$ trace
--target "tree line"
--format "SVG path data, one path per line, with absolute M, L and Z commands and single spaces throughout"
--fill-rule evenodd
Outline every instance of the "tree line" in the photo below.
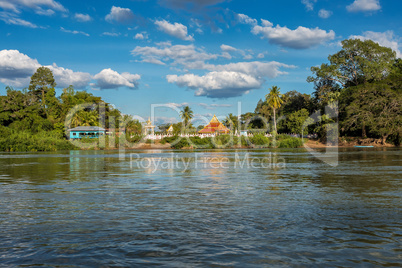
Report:
M 317 133 L 321 141 L 326 141 L 329 133 L 337 131 L 341 137 L 356 137 L 380 139 L 382 143 L 389 142 L 400 145 L 402 137 L 402 116 L 401 112 L 402 94 L 402 61 L 391 48 L 383 47 L 370 40 L 349 39 L 342 41 L 342 49 L 328 58 L 328 62 L 311 67 L 312 74 L 306 81 L 314 84 L 313 94 L 303 94 L 295 90 L 282 94 L 277 86 L 272 86 L 266 96 L 257 103 L 254 112 L 247 112 L 238 117 L 230 113 L 222 122 L 234 132 L 240 128 L 252 131 L 268 131 L 274 133 Z M 70 148 L 65 143 L 66 117 L 73 107 L 80 104 L 89 104 L 77 112 L 70 118 L 68 128 L 79 126 L 113 126 L 118 129 L 123 122 L 128 137 L 142 134 L 142 124 L 131 116 L 123 114 L 111 104 L 104 102 L 101 98 L 85 91 L 77 91 L 71 86 L 63 89 L 60 96 L 56 96 L 56 83 L 51 70 L 40 66 L 31 78 L 29 87 L 21 90 L 6 87 L 6 95 L 0 97 L 0 150 L 6 151 L 30 149 L 28 145 L 21 148 L 17 146 L 29 137 L 35 139 L 33 143 L 49 145 L 46 150 L 54 150 L 60 148 Z M 204 126 L 193 127 L 191 121 L 195 113 L 187 106 L 179 113 L 183 121 L 172 125 L 176 134 L 183 131 L 195 133 Z M 159 125 L 160 132 L 166 131 L 170 124 Z M 100 105 L 104 111 L 103 122 L 99 113 Z M 340 127 L 332 129 L 335 123 Z M 44 143 L 40 141 L 51 139 Z M 313 113 L 316 117 L 312 118 Z

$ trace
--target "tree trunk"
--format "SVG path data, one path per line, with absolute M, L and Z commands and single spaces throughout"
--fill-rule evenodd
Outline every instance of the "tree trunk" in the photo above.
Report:
M 277 132 L 276 117 L 276 112 L 275 108 L 273 108 L 274 116 L 274 127 L 276 134 Z
M 388 137 L 388 135 L 384 135 L 383 137 L 382 135 L 382 145 L 385 145 L 387 137 Z
M 365 126 L 365 123 L 363 123 L 362 126 L 362 138 L 367 138 Z

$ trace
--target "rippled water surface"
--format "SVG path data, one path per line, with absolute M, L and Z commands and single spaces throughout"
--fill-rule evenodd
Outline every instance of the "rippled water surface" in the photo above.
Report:
M 77 151 L 50 153 L 0 153 L 0 266 L 13 267 L 47 266 L 54 267 L 110 267 L 156 265 L 172 267 L 220 266 L 239 267 L 306 266 L 334 267 L 338 266 L 357 267 L 402 266 L 402 151 L 398 149 L 375 149 L 340 149 L 338 165 L 334 167 L 323 162 L 302 149 L 286 150 L 156 151 L 126 151 L 124 155 L 114 151 Z

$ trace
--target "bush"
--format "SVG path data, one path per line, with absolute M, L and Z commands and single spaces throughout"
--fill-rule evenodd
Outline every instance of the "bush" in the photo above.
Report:
M 270 138 L 266 137 L 262 134 L 255 134 L 255 135 L 249 138 L 250 144 L 256 146 L 256 147 L 265 148 L 270 147 L 271 143 L 271 142 Z
M 286 139 L 280 140 L 279 140 L 278 144 L 279 142 L 278 148 L 297 148 L 303 146 L 303 142 L 301 138 L 291 137 L 287 137 Z
M 55 132 L 40 132 L 34 135 L 29 132 L 23 131 L 21 132 L 13 132 L 10 136 L 0 138 L 0 150 L 3 151 L 15 152 L 18 151 L 22 152 L 27 151 L 47 151 L 68 150 L 72 150 L 77 148 L 68 141 L 59 137 L 59 133 Z
M 186 138 L 182 138 L 177 142 L 176 142 L 170 146 L 175 149 L 180 149 L 184 147 L 189 147 L 190 145 L 187 140 Z

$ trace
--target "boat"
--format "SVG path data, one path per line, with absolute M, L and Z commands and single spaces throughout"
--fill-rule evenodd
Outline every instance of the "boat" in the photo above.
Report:
M 375 147 L 371 145 L 367 146 L 361 146 L 357 145 L 353 147 L 360 148 L 372 148 Z

